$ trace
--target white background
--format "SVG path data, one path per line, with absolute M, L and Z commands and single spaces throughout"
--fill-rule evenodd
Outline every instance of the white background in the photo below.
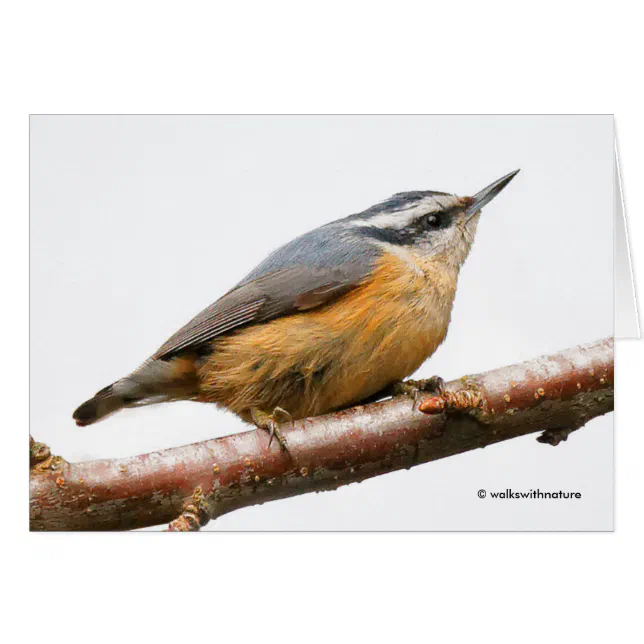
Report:
M 128 410 L 88 428 L 76 428 L 70 412 L 99 389 L 130 372 L 191 317 L 228 290 L 273 249 L 309 229 L 366 208 L 398 191 L 432 189 L 471 195 L 518 166 L 523 170 L 500 196 L 484 210 L 473 251 L 461 274 L 448 339 L 417 374 L 426 378 L 437 373 L 450 380 L 613 335 L 613 120 L 611 116 L 290 116 L 113 116 L 33 116 L 31 122 L 31 433 L 71 461 L 129 456 L 249 429 L 240 420 L 214 407 L 190 402 Z M 229 514 L 207 526 L 214 530 L 611 530 L 613 525 L 613 416 L 598 418 L 555 450 L 530 436 L 322 494 L 302 496 Z M 479 491 L 529 490 L 579 492 L 582 499 L 509 501 L 477 498 Z
M 476 534 L 359 535 L 235 534 L 176 538 L 123 535 L 27 535 L 26 435 L 27 431 L 28 227 L 28 112 L 36 112 L 430 112 L 583 112 L 616 114 L 636 275 L 643 270 L 644 198 L 635 181 L 644 173 L 641 87 L 637 81 L 641 56 L 640 22 L 633 3 L 617 1 L 610 4 L 544 2 L 537 6 L 500 2 L 430 5 L 359 3 L 325 3 L 324 7 L 289 3 L 226 5 L 192 3 L 181 11 L 167 2 L 110 4 L 16 2 L 3 9 L 0 44 L 4 61 L 2 148 L 3 273 L 9 310 L 3 377 L 5 434 L 4 559 L 3 563 L 7 632 L 44 634 L 49 641 L 112 641 L 117 637 L 230 637 L 271 641 L 306 637 L 310 642 L 335 638 L 408 639 L 418 635 L 449 641 L 494 637 L 496 641 L 569 641 L 633 641 L 639 628 L 638 585 L 642 575 L 641 456 L 644 446 L 640 415 L 642 343 L 618 343 L 616 471 L 617 481 L 616 532 L 604 534 Z

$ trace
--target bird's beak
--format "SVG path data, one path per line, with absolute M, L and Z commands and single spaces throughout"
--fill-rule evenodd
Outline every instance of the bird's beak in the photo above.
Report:
M 497 196 L 520 171 L 519 168 L 501 178 L 485 188 L 472 197 L 471 198 L 471 203 L 467 206 L 466 214 L 472 214 L 480 210 L 488 203 Z

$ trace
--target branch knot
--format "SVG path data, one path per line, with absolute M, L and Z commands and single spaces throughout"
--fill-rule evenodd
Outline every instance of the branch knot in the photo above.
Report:
M 472 388 L 468 389 L 460 389 L 456 391 L 446 391 L 440 395 L 430 397 L 424 400 L 419 406 L 419 411 L 429 415 L 439 414 L 445 412 L 459 412 L 463 413 L 477 410 L 481 412 L 485 412 L 485 398 L 482 392 L 477 388 Z
M 208 523 L 210 519 L 210 512 L 206 498 L 201 487 L 197 487 L 194 491 L 191 497 L 184 502 L 183 510 L 181 515 L 170 523 L 167 529 L 168 532 L 179 532 L 198 531 Z

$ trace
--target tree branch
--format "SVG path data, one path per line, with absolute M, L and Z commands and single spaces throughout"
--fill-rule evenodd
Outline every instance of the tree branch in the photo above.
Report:
M 445 396 L 430 396 L 419 405 L 425 412 L 413 409 L 411 399 L 404 396 L 323 416 L 281 425 L 293 458 L 281 451 L 275 441 L 269 449 L 267 432 L 252 431 L 124 459 L 90 461 L 72 464 L 51 454 L 46 446 L 32 441 L 30 448 L 30 522 L 32 530 L 125 530 L 170 522 L 170 531 L 197 530 L 210 520 L 240 508 L 315 491 L 328 490 L 393 471 L 414 466 L 534 432 L 544 431 L 538 440 L 555 445 L 591 419 L 613 410 L 613 339 L 609 338 L 552 355 L 447 383 Z

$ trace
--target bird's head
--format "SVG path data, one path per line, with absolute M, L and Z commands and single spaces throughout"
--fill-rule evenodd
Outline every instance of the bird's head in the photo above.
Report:
M 471 197 L 460 197 L 447 193 L 431 191 L 418 191 L 399 193 L 365 211 L 342 220 L 350 234 L 364 237 L 390 251 L 411 251 L 423 257 L 435 257 L 458 269 L 466 258 L 472 245 L 482 208 L 501 192 L 520 170 L 516 170 L 498 180 Z

